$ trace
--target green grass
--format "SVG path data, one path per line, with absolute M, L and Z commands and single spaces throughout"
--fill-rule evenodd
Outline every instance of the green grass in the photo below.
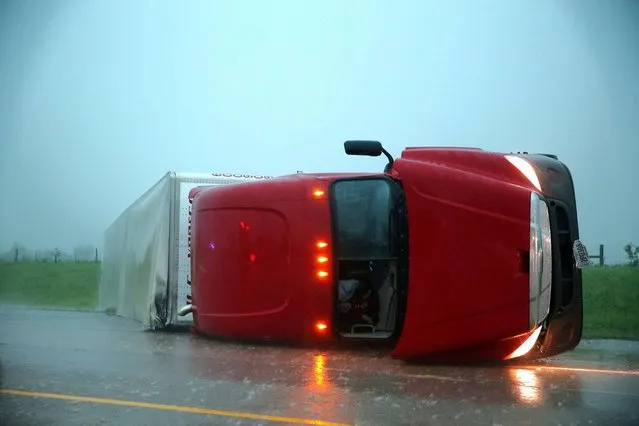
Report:
M 31 262 L 21 262 L 17 263 L 0 263 L 0 303 L 6 304 L 83 310 L 96 308 L 98 299 L 98 290 L 100 267 L 100 263 L 83 263 L 67 262 L 53 263 Z
M 604 338 L 639 339 L 639 268 L 623 267 L 585 268 L 583 272 L 584 323 L 583 338 Z
M 97 304 L 100 263 L 75 263 L 69 262 L 53 263 L 25 262 L 23 263 L 0 263 L 0 303 L 57 308 L 80 309 L 94 309 Z M 639 268 L 619 267 L 609 267 L 603 268 L 593 267 L 583 270 L 584 286 L 584 338 L 604 338 L 639 339 Z

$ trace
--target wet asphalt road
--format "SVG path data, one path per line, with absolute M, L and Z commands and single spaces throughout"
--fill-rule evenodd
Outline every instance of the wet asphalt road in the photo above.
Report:
M 317 424 L 400 425 L 639 425 L 639 342 L 584 342 L 577 351 L 546 362 L 507 368 L 422 366 L 409 365 L 375 353 L 347 351 L 320 352 L 307 349 L 234 344 L 204 339 L 185 333 L 144 332 L 137 323 L 121 318 L 92 313 L 63 312 L 0 308 L 0 350 L 1 362 L 0 425 L 170 425 L 311 424 L 310 420 L 321 420 Z M 101 399 L 79 400 L 84 397 Z

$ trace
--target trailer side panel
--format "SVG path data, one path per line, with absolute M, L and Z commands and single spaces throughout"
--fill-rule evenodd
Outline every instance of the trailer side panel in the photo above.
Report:
M 187 324 L 192 322 L 192 316 L 177 317 L 177 309 L 187 303 L 187 296 L 190 292 L 190 262 L 188 246 L 189 192 L 193 187 L 223 185 L 269 178 L 265 176 L 168 172 L 164 177 L 126 209 L 105 232 L 103 252 L 103 259 L 99 292 L 99 306 L 101 310 L 140 321 L 144 327 L 155 329 L 178 323 Z
M 100 308 L 111 311 L 115 314 L 140 321 L 145 327 L 156 328 L 164 325 L 167 318 L 167 305 L 169 266 L 169 235 L 171 175 L 167 174 L 150 189 L 123 212 L 105 233 L 104 254 L 100 287 Z

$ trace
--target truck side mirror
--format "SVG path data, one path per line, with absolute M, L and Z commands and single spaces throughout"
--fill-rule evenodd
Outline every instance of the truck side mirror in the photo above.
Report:
M 344 145 L 345 153 L 348 155 L 354 155 L 369 156 L 376 157 L 382 155 L 383 149 L 381 142 L 377 141 L 353 140 L 345 141 Z
M 347 155 L 355 155 L 376 157 L 384 154 L 388 159 L 388 163 L 383 172 L 388 173 L 392 168 L 394 161 L 393 157 L 382 146 L 381 142 L 377 141 L 355 140 L 352 140 L 344 142 L 344 148 Z

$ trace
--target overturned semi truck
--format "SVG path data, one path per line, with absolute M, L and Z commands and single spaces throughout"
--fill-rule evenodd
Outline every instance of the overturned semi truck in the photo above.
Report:
M 178 308 L 189 301 L 189 289 L 190 263 L 188 251 L 189 192 L 196 187 L 225 185 L 269 179 L 271 176 L 240 174 L 206 173 L 181 173 L 170 171 L 134 202 L 108 227 L 104 235 L 103 258 L 99 291 L 99 309 L 139 321 L 147 328 L 160 329 L 175 325 L 189 325 L 192 321 L 191 315 L 177 316 Z
M 118 218 L 106 233 L 103 272 L 100 295 L 101 307 L 141 321 L 154 329 L 187 322 L 197 334 L 234 339 L 300 342 L 368 341 L 390 346 L 394 358 L 439 357 L 443 359 L 504 360 L 553 356 L 574 349 L 581 340 L 583 317 L 581 268 L 590 261 L 580 237 L 574 183 L 569 168 L 554 155 L 492 152 L 470 147 L 406 147 L 396 159 L 376 141 L 346 141 L 343 148 L 346 154 L 388 158 L 384 171 L 369 173 L 298 173 L 280 177 L 168 174 Z

